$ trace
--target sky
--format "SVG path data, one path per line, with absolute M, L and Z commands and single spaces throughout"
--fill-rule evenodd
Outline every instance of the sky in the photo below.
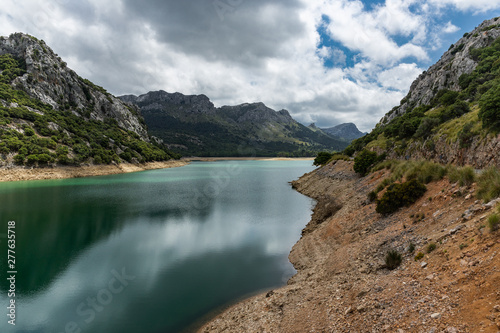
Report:
M 138 95 L 157 90 L 187 94 L 206 94 L 216 106 L 261 102 L 276 110 L 287 109 L 295 119 L 306 125 L 313 122 L 320 127 L 329 127 L 352 121 L 363 131 L 368 131 L 406 95 L 412 82 L 419 74 L 437 61 L 443 53 L 465 33 L 471 31 L 484 20 L 500 16 L 500 0 L 205 0 L 106 0 L 53 0 L 47 1 L 25 0 L 2 0 L 0 11 L 0 35 L 7 36 L 14 32 L 24 32 L 44 40 L 73 70 L 116 95 L 133 94 Z

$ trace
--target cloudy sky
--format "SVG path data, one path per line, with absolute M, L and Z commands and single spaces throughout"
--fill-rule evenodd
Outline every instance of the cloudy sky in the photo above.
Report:
M 14 32 L 25 32 L 44 40 L 79 74 L 102 86 L 115 95 L 140 94 L 159 89 L 187 94 L 207 94 L 217 106 L 261 101 L 277 110 L 285 108 L 298 120 L 305 124 L 313 122 L 322 127 L 332 126 L 345 122 L 355 122 L 361 130 L 369 131 L 380 118 L 405 96 L 411 83 L 420 73 L 438 60 L 451 44 L 483 21 L 500 15 L 500 0 L 213 0 L 61 0 L 39 1 L 2 0 L 0 11 L 0 35 L 6 36 Z

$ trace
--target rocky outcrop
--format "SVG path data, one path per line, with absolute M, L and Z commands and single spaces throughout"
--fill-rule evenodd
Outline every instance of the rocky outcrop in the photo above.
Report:
M 444 136 L 424 141 L 414 141 L 409 144 L 402 154 L 396 149 L 381 150 L 377 153 L 388 152 L 388 158 L 396 159 L 409 158 L 418 160 L 420 159 L 431 160 L 443 164 L 452 164 L 462 166 L 466 165 L 473 166 L 478 169 L 483 169 L 492 166 L 500 167 L 500 156 L 498 153 L 500 150 L 500 135 L 495 135 L 491 134 L 486 137 L 476 136 L 472 138 L 465 148 L 461 146 L 459 141 L 451 142 Z
M 485 21 L 470 33 L 467 33 L 444 53 L 439 61 L 421 74 L 412 84 L 408 95 L 401 101 L 401 105 L 396 107 L 381 120 L 381 124 L 386 124 L 396 117 L 417 106 L 429 104 L 439 90 L 446 89 L 457 91 L 459 90 L 459 79 L 462 74 L 470 74 L 476 67 L 478 63 L 478 59 L 473 59 L 470 54 L 470 50 L 486 47 L 492 44 L 500 35 L 500 18 L 495 18 L 490 20 Z
M 45 42 L 27 34 L 16 33 L 6 37 L 0 37 L 0 55 L 8 53 L 25 62 L 26 66 L 26 74 L 15 79 L 12 83 L 16 87 L 25 91 L 32 97 L 52 106 L 55 110 L 72 110 L 78 115 L 85 115 L 92 120 L 103 121 L 110 118 L 116 120 L 119 126 L 125 129 L 130 130 L 138 134 L 142 140 L 149 141 L 146 127 L 135 106 L 125 104 L 119 99 L 110 94 L 103 89 L 82 78 L 69 68 L 65 62 L 47 46 Z

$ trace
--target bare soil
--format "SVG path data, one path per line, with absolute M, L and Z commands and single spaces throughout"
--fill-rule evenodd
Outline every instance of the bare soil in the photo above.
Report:
M 452 184 L 446 179 L 429 184 L 426 194 L 413 205 L 386 217 L 375 212 L 375 204 L 368 201 L 367 196 L 389 173 L 383 169 L 362 179 L 352 171 L 352 162 L 337 161 L 304 176 L 292 184 L 297 190 L 319 201 L 311 222 L 304 230 L 303 235 L 288 256 L 298 272 L 289 280 L 287 286 L 255 296 L 233 306 L 204 325 L 198 332 L 448 332 L 500 332 L 500 231 L 494 232 L 487 227 L 487 219 L 496 209 L 497 202 L 485 204 L 474 197 L 475 184 L 468 188 Z M 390 270 L 385 267 L 385 256 L 393 248 L 403 255 L 403 262 L 397 269 Z M 436 249 L 428 253 L 427 249 L 430 243 L 436 244 Z M 423 252 L 423 259 L 414 260 L 418 252 Z M 414 253 L 407 251 L 411 243 L 415 245 Z
M 31 180 L 59 179 L 87 177 L 135 172 L 149 170 L 184 166 L 189 163 L 185 161 L 171 160 L 163 162 L 154 162 L 142 164 L 134 164 L 126 163 L 106 165 L 63 166 L 39 168 L 19 167 L 5 168 L 0 168 L 0 182 L 12 181 Z

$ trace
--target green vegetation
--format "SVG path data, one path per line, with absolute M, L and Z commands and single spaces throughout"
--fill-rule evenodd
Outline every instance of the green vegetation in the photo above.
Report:
M 377 192 L 373 191 L 372 191 L 370 192 L 369 192 L 368 196 L 368 200 L 371 202 L 373 202 L 377 200 L 378 196 L 377 197 Z
M 480 134 L 481 124 L 485 132 L 500 133 L 500 38 L 493 42 L 491 46 L 479 49 L 469 49 L 469 55 L 477 61 L 478 65 L 472 73 L 460 75 L 459 81 L 460 91 L 455 91 L 444 89 L 435 92 L 435 96 L 428 105 L 417 106 L 417 103 L 408 103 L 411 93 L 401 101 L 401 105 L 405 105 L 407 110 L 403 115 L 395 117 L 388 123 L 383 125 L 379 124 L 373 131 L 364 137 L 355 140 L 343 152 L 351 156 L 357 151 L 361 151 L 369 145 L 370 149 L 375 146 L 382 149 L 396 146 L 396 152 L 401 154 L 405 152 L 408 142 L 427 140 L 435 135 L 446 134 L 448 142 L 458 140 L 461 148 L 468 148 L 474 137 Z M 455 53 L 463 50 L 464 44 L 456 46 L 452 45 L 450 50 Z M 425 143 L 431 151 L 433 147 L 432 140 Z M 395 107 L 389 114 L 396 112 L 399 107 Z M 469 117 L 471 110 L 478 110 Z
M 450 182 L 454 183 L 458 182 L 459 186 L 469 186 L 473 184 L 476 180 L 476 175 L 474 169 L 475 168 L 470 167 L 470 166 L 458 168 L 454 166 L 448 166 L 447 171 L 447 172 Z
M 71 106 L 58 111 L 36 99 L 30 97 L 23 91 L 12 86 L 11 81 L 16 77 L 25 73 L 24 63 L 8 55 L 2 55 L 0 59 L 0 67 L 3 71 L 0 76 L 0 99 L 9 104 L 16 103 L 15 107 L 8 107 L 0 106 L 0 159 L 5 159 L 7 155 L 14 154 L 14 162 L 19 165 L 46 166 L 53 163 L 64 164 L 79 164 L 85 162 L 92 162 L 96 164 L 107 164 L 124 160 L 140 162 L 161 161 L 179 156 L 169 153 L 164 146 L 143 142 L 136 133 L 119 127 L 115 119 L 109 118 L 103 122 L 89 119 L 74 113 L 85 114 L 84 110 L 71 110 Z
M 328 152 L 319 152 L 313 163 L 313 165 L 317 166 L 321 166 L 327 164 L 333 156 L 333 154 Z
M 402 262 L 402 256 L 398 251 L 394 250 L 389 250 L 386 255 L 385 260 L 386 267 L 391 270 L 392 270 L 398 267 Z
M 497 231 L 500 227 L 500 215 L 499 215 L 495 213 L 488 218 L 488 225 L 491 231 Z
M 500 170 L 495 167 L 491 167 L 486 169 L 478 176 L 477 181 L 478 185 L 477 196 L 478 198 L 488 202 L 496 198 L 500 197 Z
M 354 160 L 354 171 L 357 173 L 361 174 L 362 176 L 366 175 L 371 168 L 377 161 L 379 158 L 377 154 L 377 153 L 366 150 L 362 150 L 362 151 L 358 153 Z
M 377 212 L 383 215 L 387 215 L 396 211 L 402 207 L 409 206 L 415 202 L 421 197 L 422 197 L 428 188 L 416 179 L 412 179 L 403 183 L 397 183 L 390 185 L 380 200 L 377 202 L 376 211 Z
M 408 251 L 409 253 L 413 253 L 415 250 L 415 244 L 411 242 L 408 247 Z
M 426 248 L 426 252 L 429 253 L 430 253 L 436 249 L 437 247 L 438 246 L 434 243 L 429 243 Z
M 417 261 L 418 261 L 424 257 L 424 253 L 420 252 L 415 256 L 414 260 Z

